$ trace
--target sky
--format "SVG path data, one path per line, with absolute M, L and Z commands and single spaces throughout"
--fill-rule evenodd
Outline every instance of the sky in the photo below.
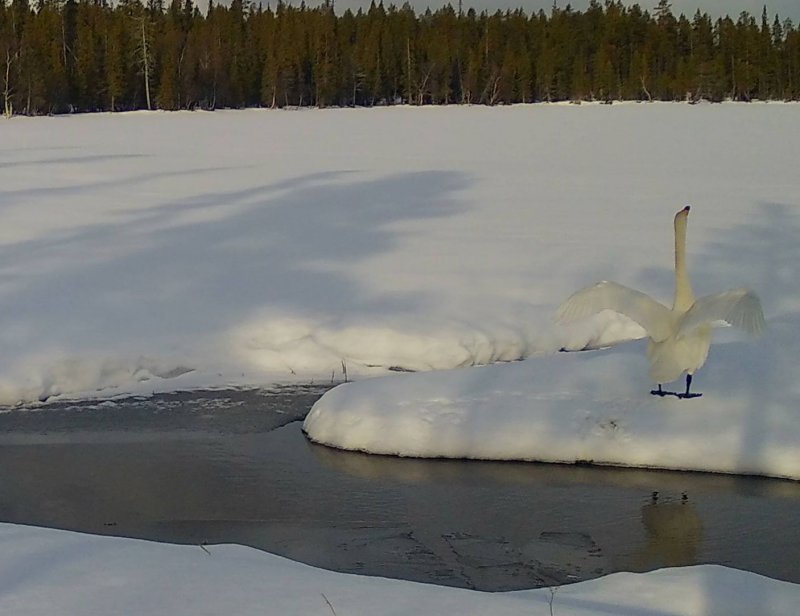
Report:
M 800 20 L 800 0 L 743 0 L 671 0 L 673 12 L 676 16 L 682 13 L 691 17 L 698 9 L 714 17 L 725 15 L 736 17 L 743 11 L 760 18 L 763 7 L 766 5 L 771 23 L 776 13 L 783 20 L 790 17 L 796 25 Z M 486 10 L 490 11 L 522 8 L 527 12 L 550 11 L 554 0 L 462 0 L 464 10 L 472 8 L 479 12 Z M 408 0 L 409 4 L 418 12 L 422 12 L 429 8 L 435 10 L 449 3 L 455 7 L 459 0 Z M 348 9 L 356 12 L 359 8 L 368 9 L 371 0 L 333 0 L 338 14 Z M 573 9 L 583 11 L 588 7 L 590 0 L 557 0 L 558 7 L 565 8 L 569 3 Z M 651 11 L 658 4 L 658 0 L 622 0 L 626 5 L 639 4 L 643 9 Z M 393 4 L 400 6 L 407 0 L 383 0 L 385 5 Z M 278 0 L 252 0 L 263 5 L 274 5 Z M 207 8 L 207 0 L 194 0 L 203 11 Z M 299 5 L 302 0 L 283 0 L 288 4 Z M 320 3 L 316 0 L 306 0 L 306 5 L 314 6 Z M 222 4 L 230 4 L 229 0 L 220 0 Z
M 771 20 L 776 12 L 783 19 L 790 17 L 796 24 L 800 19 L 800 0 L 760 0 L 672 0 L 673 13 L 677 14 L 684 13 L 688 16 L 693 15 L 697 9 L 715 16 L 726 14 L 734 16 L 745 10 L 754 15 L 759 16 L 765 3 Z M 463 0 L 464 9 L 472 7 L 478 11 L 514 8 L 521 7 L 527 11 L 549 10 L 552 6 L 552 0 Z M 419 11 L 424 11 L 428 6 L 433 10 L 447 4 L 446 0 L 408 0 L 412 7 Z M 335 0 L 337 11 L 343 11 L 348 8 L 355 10 L 361 7 L 369 7 L 369 0 Z M 571 6 L 577 10 L 583 10 L 589 5 L 589 0 L 571 0 Z M 657 0 L 639 0 L 639 5 L 644 9 L 650 10 L 657 5 Z M 565 0 L 558 0 L 558 6 L 564 7 L 569 3 Z M 396 4 L 401 5 L 404 0 L 395 0 Z M 452 4 L 456 5 L 458 0 L 453 0 Z M 626 0 L 625 4 L 634 4 Z

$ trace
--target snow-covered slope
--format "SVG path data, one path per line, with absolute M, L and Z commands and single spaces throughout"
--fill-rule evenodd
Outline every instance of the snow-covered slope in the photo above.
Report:
M 617 573 L 600 579 L 564 587 L 505 593 L 488 593 L 379 578 L 372 578 L 324 571 L 243 546 L 225 545 L 203 547 L 160 544 L 137 540 L 83 535 L 65 531 L 32 528 L 0 524 L 0 611 L 17 616 L 71 616 L 105 616 L 113 614 L 192 616 L 231 614 L 238 616 L 305 616 L 339 614 L 382 616 L 417 614 L 442 614 L 516 616 L 551 613 L 561 616 L 598 616 L 617 613 L 632 616 L 738 615 L 769 614 L 773 616 L 794 615 L 800 598 L 800 586 L 714 565 L 662 570 L 644 574 Z
M 52 396 L 102 395 L 230 384 L 262 385 L 278 381 L 342 378 L 385 373 L 388 368 L 430 370 L 515 359 L 638 334 L 638 329 L 625 322 L 590 323 L 567 332 L 554 327 L 551 317 L 556 306 L 576 288 L 607 277 L 666 299 L 671 295 L 671 216 L 684 203 L 694 204 L 689 232 L 689 265 L 698 293 L 749 284 L 761 295 L 768 318 L 792 318 L 800 309 L 798 285 L 799 106 L 788 104 L 718 105 L 626 104 L 614 105 L 425 108 L 122 114 L 0 120 L 0 402 L 9 404 Z
M 303 425 L 312 440 L 340 448 L 403 456 L 575 462 L 761 475 L 800 479 L 800 392 L 793 358 L 800 342 L 798 319 L 791 321 L 775 320 L 765 338 L 757 342 L 733 342 L 712 347 L 709 363 L 697 376 L 694 388 L 705 393 L 701 398 L 685 399 L 651 396 L 644 341 L 629 343 L 608 350 L 550 355 L 519 362 L 441 372 L 384 377 L 337 386 L 318 400 Z

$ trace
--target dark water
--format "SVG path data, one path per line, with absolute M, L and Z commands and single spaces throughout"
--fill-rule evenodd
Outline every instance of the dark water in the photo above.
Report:
M 716 562 L 800 583 L 800 482 L 696 474 L 530 464 L 400 459 L 342 452 L 310 444 L 302 435 L 300 422 L 323 389 L 295 388 L 273 391 L 225 391 L 176 394 L 103 403 L 53 404 L 41 409 L 0 413 L 0 520 L 28 524 L 183 543 L 241 543 L 329 569 L 489 590 L 518 589 L 581 580 L 620 570 L 642 571 L 672 565 Z

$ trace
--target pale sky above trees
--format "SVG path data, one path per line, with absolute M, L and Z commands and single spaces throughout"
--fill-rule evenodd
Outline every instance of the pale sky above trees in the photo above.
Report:
M 672 0 L 673 13 L 677 15 L 683 13 L 690 17 L 699 9 L 715 17 L 725 14 L 735 18 L 744 10 L 759 19 L 765 3 L 771 22 L 777 12 L 782 19 L 791 18 L 796 24 L 800 19 L 800 0 L 717 0 Z M 462 0 L 464 11 L 471 7 L 478 11 L 515 8 L 521 7 L 527 12 L 543 9 L 549 12 L 554 0 Z M 356 10 L 360 7 L 367 8 L 371 0 L 335 0 L 337 13 L 348 9 Z M 412 7 L 419 12 L 423 11 L 428 7 L 434 10 L 446 4 L 446 0 L 408 0 Z M 652 11 L 658 2 L 657 0 L 641 0 L 637 3 L 644 9 Z M 571 0 L 571 6 L 577 10 L 583 10 L 589 5 L 589 0 Z M 557 0 L 558 7 L 564 8 L 568 4 L 567 0 Z M 404 0 L 394 0 L 394 4 L 401 6 Z M 456 7 L 458 0 L 452 0 L 451 4 Z M 292 0 L 291 4 L 299 4 L 300 0 Z M 307 1 L 308 5 L 316 4 L 313 0 Z M 384 0 L 385 5 L 391 4 L 390 0 Z M 625 0 L 625 4 L 635 3 Z

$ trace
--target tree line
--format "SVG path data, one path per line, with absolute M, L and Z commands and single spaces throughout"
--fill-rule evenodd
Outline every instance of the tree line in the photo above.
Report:
M 368 106 L 390 104 L 503 104 L 540 101 L 627 100 L 800 100 L 800 30 L 790 21 L 763 12 L 759 19 L 743 11 L 736 19 L 727 16 L 714 19 L 698 10 L 693 17 L 674 16 L 669 1 L 662 0 L 650 11 L 615 0 L 593 1 L 585 11 L 554 7 L 549 11 L 476 12 L 450 6 L 418 14 L 407 4 L 400 7 L 373 2 L 368 9 L 336 14 L 332 0 L 315 7 L 278 2 L 274 7 L 234 0 L 228 6 L 212 3 L 204 14 L 189 0 L 146 0 L 120 0 L 112 5 L 103 0 L 0 0 L 0 96 L 5 114 L 37 114 L 144 109 L 182 109 L 266 106 Z

